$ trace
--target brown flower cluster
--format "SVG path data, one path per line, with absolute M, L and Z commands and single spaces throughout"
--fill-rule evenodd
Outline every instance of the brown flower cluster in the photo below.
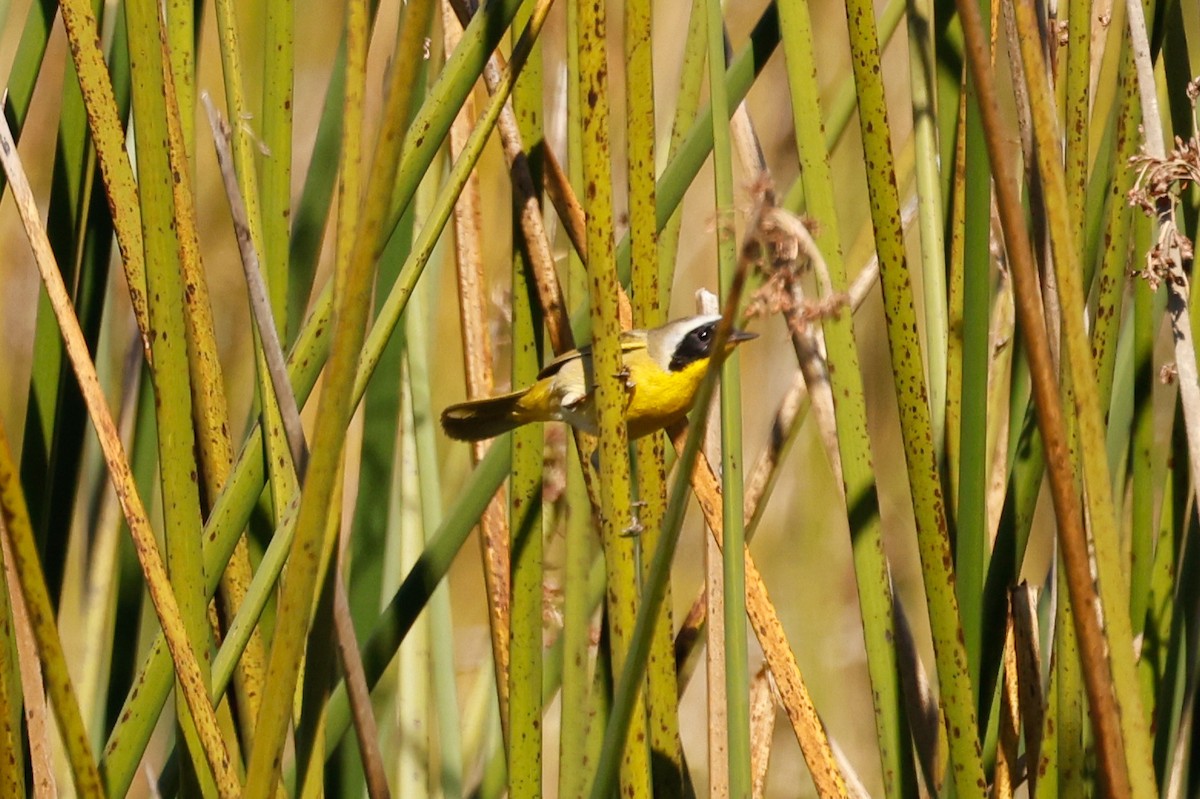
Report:
M 1186 92 L 1193 109 L 1193 135 L 1186 139 L 1176 136 L 1173 148 L 1162 158 L 1154 157 L 1143 151 L 1130 160 L 1138 170 L 1137 178 L 1128 196 L 1129 202 L 1162 221 L 1157 241 L 1146 254 L 1146 265 L 1140 274 L 1155 289 L 1164 281 L 1183 282 L 1194 258 L 1194 242 L 1179 230 L 1176 220 L 1176 211 L 1180 194 L 1191 185 L 1200 182 L 1200 142 L 1197 138 L 1196 104 L 1200 94 L 1200 77 L 1188 83 Z
M 763 250 L 757 267 L 766 280 L 753 294 L 746 312 L 748 317 L 782 314 L 797 331 L 813 323 L 837 314 L 849 303 L 848 296 L 843 293 L 835 293 L 817 300 L 807 299 L 800 282 L 802 277 L 812 269 L 815 259 L 819 258 L 813 238 L 817 226 L 812 220 L 800 218 L 781 208 L 771 207 L 760 213 L 756 234 Z

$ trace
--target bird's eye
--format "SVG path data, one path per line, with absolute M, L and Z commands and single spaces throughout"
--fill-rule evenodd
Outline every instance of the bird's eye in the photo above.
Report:
M 705 328 L 697 331 L 698 338 L 702 341 L 706 341 L 710 338 L 712 334 L 712 330 L 709 328 Z

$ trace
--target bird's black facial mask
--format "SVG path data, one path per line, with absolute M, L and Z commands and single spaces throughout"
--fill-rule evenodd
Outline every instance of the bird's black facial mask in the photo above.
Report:
M 711 352 L 712 344 L 715 339 L 717 322 L 715 321 L 696 328 L 689 332 L 680 342 L 676 348 L 668 367 L 672 372 L 679 371 L 698 360 L 708 357 Z

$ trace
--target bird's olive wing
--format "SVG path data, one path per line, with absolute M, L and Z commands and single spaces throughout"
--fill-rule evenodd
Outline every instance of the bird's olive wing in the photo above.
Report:
M 538 376 L 539 380 L 555 375 L 568 363 L 580 358 L 591 360 L 591 345 L 584 345 L 576 349 L 569 351 L 555 358 L 542 369 Z M 646 347 L 646 341 L 644 335 L 637 335 L 632 331 L 622 332 L 621 345 L 623 354 L 628 352 Z M 590 372 L 590 363 L 584 368 Z
M 539 380 L 547 378 L 557 374 L 568 363 L 582 357 L 586 357 L 590 358 L 590 346 L 585 346 L 578 349 L 571 350 L 558 356 L 544 366 L 537 376 Z

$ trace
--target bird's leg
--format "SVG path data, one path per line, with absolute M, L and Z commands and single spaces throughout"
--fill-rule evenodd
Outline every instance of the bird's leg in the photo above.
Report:
M 631 503 L 631 520 L 629 525 L 621 533 L 627 537 L 638 537 L 646 530 L 640 520 L 638 509 L 647 505 L 647 501 L 637 500 Z
M 632 373 L 628 366 L 622 365 L 621 369 L 615 375 L 623 384 L 627 392 L 630 391 L 635 387 L 635 383 L 632 378 Z

